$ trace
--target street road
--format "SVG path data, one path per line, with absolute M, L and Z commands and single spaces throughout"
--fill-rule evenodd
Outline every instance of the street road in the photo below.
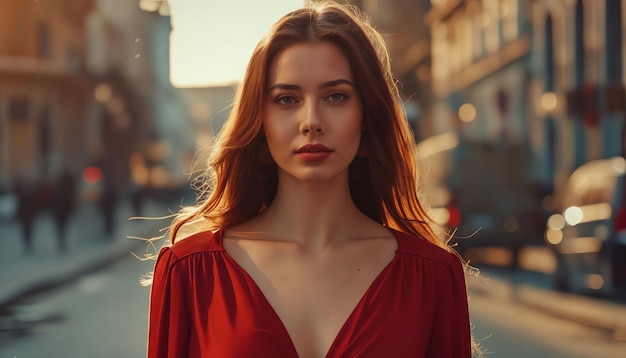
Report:
M 140 277 L 151 270 L 155 261 L 141 261 L 129 255 L 128 259 L 123 260 L 107 269 L 85 277 L 76 282 L 50 293 L 28 298 L 16 308 L 25 314 L 25 319 L 44 320 L 22 335 L 0 335 L 0 358 L 78 358 L 145 357 L 149 288 L 139 285 Z
M 37 322 L 28 330 L 19 334 L 0 333 L 0 358 L 80 358 L 145 357 L 145 347 L 149 288 L 139 286 L 139 277 L 152 269 L 153 261 L 143 262 L 130 257 L 105 270 L 89 276 L 55 291 L 29 298 L 16 307 L 24 314 L 23 319 Z M 569 358 L 576 357 L 610 358 L 625 357 L 626 342 L 615 340 L 606 332 L 561 319 L 511 302 L 497 300 L 491 296 L 474 294 L 469 298 L 476 338 L 480 341 L 490 357 L 522 358 L 531 357 Z
M 489 357 L 517 358 L 538 357 L 561 358 L 619 358 L 626 357 L 626 341 L 618 341 L 612 337 L 612 332 L 608 332 L 552 316 L 546 313 L 509 301 L 496 299 L 473 293 L 470 297 L 470 308 L 475 337 L 481 344 Z

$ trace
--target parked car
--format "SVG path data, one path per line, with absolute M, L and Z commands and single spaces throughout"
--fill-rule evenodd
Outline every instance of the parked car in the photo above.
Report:
M 626 212 L 623 181 L 626 170 L 626 160 L 621 156 L 612 158 L 590 161 L 574 171 L 561 189 L 557 191 L 555 201 L 556 211 L 546 222 L 545 241 L 554 249 L 557 265 L 554 275 L 554 284 L 556 289 L 571 292 L 622 296 L 626 291 Z
M 419 142 L 416 149 L 420 174 L 420 189 L 422 202 L 430 211 L 431 216 L 443 230 L 445 239 L 452 235 L 450 242 L 463 258 L 473 263 L 498 266 L 517 267 L 520 248 L 530 245 L 543 245 L 543 237 L 545 218 L 538 216 L 536 208 L 540 205 L 540 199 L 527 173 L 530 172 L 528 154 L 523 146 L 513 143 L 487 143 L 460 137 L 454 131 L 430 137 Z

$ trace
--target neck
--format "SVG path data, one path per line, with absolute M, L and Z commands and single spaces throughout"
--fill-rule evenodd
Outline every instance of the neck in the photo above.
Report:
M 261 215 L 266 219 L 271 231 L 280 238 L 298 243 L 304 247 L 315 250 L 349 238 L 357 223 L 365 217 L 355 205 L 351 198 L 346 177 L 332 181 L 309 181 L 305 182 L 290 180 L 281 180 L 276 196 L 271 206 Z

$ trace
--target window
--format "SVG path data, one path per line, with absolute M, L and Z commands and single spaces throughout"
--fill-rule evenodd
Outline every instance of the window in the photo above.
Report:
M 582 86 L 585 76 L 584 45 L 584 26 L 583 7 L 582 0 L 577 0 L 575 12 L 575 42 L 574 46 L 575 56 L 575 72 L 576 87 Z
M 500 33 L 499 29 L 500 25 L 498 9 L 499 5 L 497 1 L 489 0 L 483 0 L 483 17 L 482 21 L 484 26 L 485 46 L 488 53 L 490 54 L 496 52 L 500 46 Z
M 607 82 L 621 82 L 622 74 L 622 52 L 623 48 L 622 37 L 622 30 L 621 13 L 622 15 L 621 1 L 606 0 L 606 68 Z
M 484 25 L 483 21 L 484 15 L 479 9 L 472 14 L 473 24 L 473 56 L 474 60 L 482 58 L 484 54 L 484 38 L 483 34 L 484 30 Z
M 503 0 L 501 4 L 500 13 L 501 13 L 502 29 L 503 40 L 505 43 L 515 39 L 518 37 L 518 26 L 519 28 L 518 19 L 518 0 Z

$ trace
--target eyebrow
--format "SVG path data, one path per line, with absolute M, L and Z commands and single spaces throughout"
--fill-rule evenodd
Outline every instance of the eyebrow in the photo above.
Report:
M 318 86 L 319 89 L 322 89 L 332 87 L 343 84 L 346 84 L 350 86 L 355 87 L 353 83 L 346 79 L 338 79 L 336 80 L 328 81 L 323 83 Z M 300 90 L 301 88 L 300 86 L 291 84 L 277 83 L 272 86 L 268 89 L 268 93 L 276 89 L 295 90 Z

